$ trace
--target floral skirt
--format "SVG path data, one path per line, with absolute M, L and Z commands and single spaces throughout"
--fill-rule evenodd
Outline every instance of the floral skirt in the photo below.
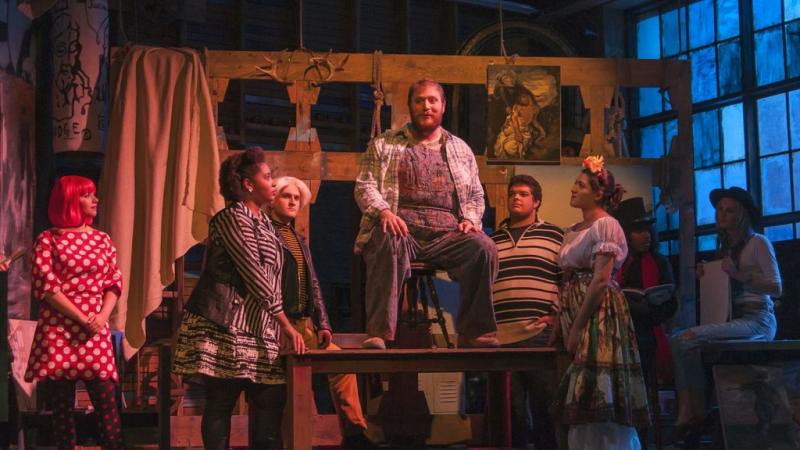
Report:
M 646 392 L 633 325 L 625 297 L 616 283 L 612 282 L 602 295 L 602 300 L 584 330 L 572 363 L 561 380 L 555 405 L 556 415 L 563 424 L 582 424 L 596 422 L 611 422 L 631 426 L 643 426 L 649 422 Z M 592 272 L 576 272 L 565 281 L 560 292 L 562 336 L 567 336 L 585 298 L 587 289 L 592 276 Z

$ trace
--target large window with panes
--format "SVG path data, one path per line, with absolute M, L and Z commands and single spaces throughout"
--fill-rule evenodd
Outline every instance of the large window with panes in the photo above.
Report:
M 629 12 L 629 56 L 643 59 L 660 58 L 692 59 L 693 138 L 697 239 L 698 251 L 715 249 L 714 211 L 708 200 L 708 193 L 715 188 L 737 186 L 750 190 L 764 211 L 764 233 L 774 242 L 800 238 L 800 0 L 701 0 L 695 1 L 650 3 L 643 8 Z M 677 130 L 676 116 L 671 110 L 669 95 L 656 88 L 641 88 L 631 94 L 632 128 L 634 156 L 659 157 L 667 153 Z M 677 241 L 678 213 L 669 211 L 662 204 L 658 188 L 653 189 L 653 202 L 663 254 L 676 254 L 679 250 Z

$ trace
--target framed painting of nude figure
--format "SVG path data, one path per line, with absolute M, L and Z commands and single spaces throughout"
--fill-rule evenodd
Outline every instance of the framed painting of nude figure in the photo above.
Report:
M 521 164 L 560 164 L 561 147 L 561 92 L 560 67 L 549 66 L 489 65 L 487 77 L 488 106 L 487 117 L 487 154 L 489 162 Z

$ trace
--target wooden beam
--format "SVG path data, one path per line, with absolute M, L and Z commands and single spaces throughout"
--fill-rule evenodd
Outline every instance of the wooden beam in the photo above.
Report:
M 301 356 L 287 354 L 288 420 L 292 431 L 288 448 L 297 449 L 310 449 L 313 441 L 311 382 L 312 373 L 410 373 L 433 372 L 492 371 L 506 372 L 512 370 L 536 370 L 544 366 L 554 366 L 559 358 L 560 352 L 553 347 L 518 349 L 514 348 L 488 349 L 392 349 L 380 351 L 359 349 L 355 350 L 326 351 L 312 350 Z M 510 443 L 507 434 L 495 429 L 490 436 L 495 440 L 503 440 L 507 447 Z M 507 392 L 503 383 L 499 393 L 501 402 L 494 402 L 495 410 L 506 404 Z
M 359 169 L 359 165 L 363 152 L 358 152 L 266 151 L 266 158 L 274 177 L 289 175 L 302 179 L 309 180 L 354 181 Z M 485 184 L 495 184 L 506 185 L 514 174 L 514 165 L 489 164 L 486 155 L 476 155 L 481 182 Z M 646 158 L 607 158 L 606 163 L 614 165 L 651 165 L 655 171 L 661 160 Z M 571 165 L 578 166 L 582 164 L 582 158 L 569 158 L 563 157 L 560 165 Z M 221 153 L 222 160 L 234 153 L 243 150 L 228 150 Z
M 349 33 L 347 37 L 350 50 L 354 52 L 360 51 L 361 22 L 360 18 L 361 0 L 347 0 L 348 19 L 348 25 Z M 352 148 L 357 148 L 360 142 L 361 111 L 360 107 L 359 90 L 359 86 L 355 85 L 350 87 L 349 91 L 350 103 L 350 108 L 353 115 L 353 133 L 351 142 Z
M 691 84 L 691 67 L 687 65 L 682 67 L 670 67 L 664 75 L 670 82 L 668 88 L 673 108 L 678 112 L 678 133 L 674 141 L 675 145 L 670 151 L 674 169 L 669 173 L 678 179 L 669 180 L 669 190 L 679 210 L 679 237 L 680 245 L 678 283 L 680 287 L 679 302 L 681 302 L 681 316 L 677 322 L 690 327 L 696 323 L 695 264 L 695 230 L 696 206 L 694 200 L 695 181 L 693 174 L 694 155 L 692 141 L 692 107 Z
M 209 77 L 208 80 L 209 88 L 212 100 L 214 102 L 214 106 L 223 102 L 227 91 L 228 85 L 230 80 L 226 78 L 217 78 Z M 215 118 L 216 116 L 216 110 L 215 112 Z
M 158 374 L 157 389 L 159 401 L 158 410 L 158 422 L 159 450 L 169 450 L 171 447 L 170 436 L 171 414 L 170 409 L 171 403 L 170 399 L 172 356 L 170 344 L 161 344 L 158 348 Z
M 312 442 L 313 432 L 312 423 L 309 419 L 313 417 L 314 405 L 313 393 L 311 383 L 311 378 L 312 372 L 311 367 L 307 366 L 300 367 L 296 366 L 291 368 L 293 376 L 287 378 L 287 410 L 290 411 L 289 418 L 289 438 L 288 447 L 292 449 L 299 448 L 311 448 L 311 446 L 299 445 L 298 441 L 309 444 Z
M 410 116 L 407 103 L 408 90 L 411 84 L 410 82 L 393 82 L 389 83 L 383 82 L 386 105 L 391 106 L 391 128 L 394 129 L 400 128 L 410 121 Z M 385 67 L 382 73 L 386 73 Z
M 310 246 L 310 207 L 305 207 L 299 211 L 294 221 L 294 225 L 296 230 L 306 241 Z M 311 199 L 309 203 L 311 204 L 315 203 L 321 184 L 321 179 L 307 179 L 303 180 L 308 186 L 312 194 Z
M 321 176 L 323 180 L 354 181 L 358 172 L 360 160 L 363 153 L 346 152 L 326 152 L 322 163 L 321 172 Z
M 584 140 L 581 150 L 581 155 L 585 156 L 592 153 L 597 154 L 602 154 L 606 156 L 613 156 L 613 147 L 609 153 L 607 142 L 605 138 L 605 114 L 606 110 L 610 105 L 614 90 L 614 86 L 602 85 L 580 85 L 580 91 L 585 107 L 589 110 L 590 116 L 590 132 Z
M 321 152 L 321 148 L 316 129 L 311 126 L 311 109 L 313 104 L 316 104 L 320 90 L 319 86 L 314 86 L 310 81 L 296 81 L 287 87 L 288 92 L 291 103 L 296 104 L 295 113 L 296 111 L 295 126 L 291 127 L 284 149 L 287 151 Z
M 408 373 L 441 372 L 526 370 L 534 369 L 544 363 L 552 363 L 561 352 L 554 347 L 538 347 L 536 348 L 500 348 L 496 349 L 478 348 L 456 348 L 391 349 L 379 351 L 364 349 L 343 349 L 339 351 L 309 350 L 303 356 L 288 355 L 288 367 L 312 367 L 315 373 L 331 374 L 340 373 Z
M 664 71 L 672 67 L 689 66 L 689 61 L 671 60 L 650 60 L 547 57 L 520 57 L 515 60 L 517 65 L 536 65 L 559 66 L 561 70 L 561 79 L 564 86 L 594 85 L 617 86 L 661 86 L 665 80 Z M 425 77 L 432 78 L 444 84 L 465 84 L 486 85 L 486 66 L 496 64 L 505 64 L 505 59 L 499 56 L 422 55 L 386 54 L 382 56 L 383 82 L 398 82 L 405 83 Z M 265 56 L 273 61 L 288 61 L 288 55 L 278 52 L 234 51 L 208 50 L 208 75 L 212 77 L 236 79 L 268 79 L 255 67 L 265 65 Z M 336 72 L 331 81 L 349 83 L 371 83 L 373 55 L 369 53 L 332 53 L 329 58 L 338 63 L 346 56 L 349 56 L 342 71 Z M 287 81 L 313 79 L 310 71 L 305 78 L 304 72 L 310 65 L 308 57 L 296 52 L 287 70 Z

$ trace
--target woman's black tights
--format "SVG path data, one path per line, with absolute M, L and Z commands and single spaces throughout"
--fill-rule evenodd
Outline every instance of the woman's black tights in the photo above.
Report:
M 205 405 L 201 428 L 204 446 L 208 450 L 229 450 L 231 415 L 236 402 L 241 392 L 245 392 L 250 412 L 249 435 L 249 448 L 256 449 L 278 450 L 282 449 L 281 440 L 281 423 L 286 397 L 286 384 L 259 384 L 243 379 L 224 379 L 204 376 L 206 396 Z
M 116 383 L 111 380 L 89 380 L 84 382 L 94 408 L 102 447 L 105 450 L 124 449 L 119 413 L 116 401 Z M 76 445 L 76 432 L 73 411 L 75 400 L 75 387 L 76 381 L 68 380 L 48 380 L 52 404 L 54 433 L 58 449 L 63 450 L 73 450 Z

